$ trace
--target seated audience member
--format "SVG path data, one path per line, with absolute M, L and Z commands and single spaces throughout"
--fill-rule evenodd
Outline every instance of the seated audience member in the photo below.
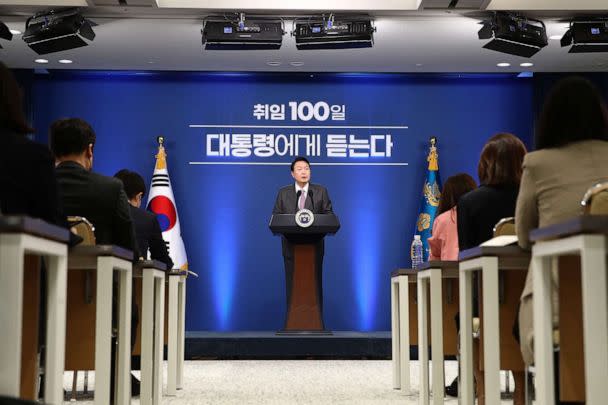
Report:
M 5 215 L 26 215 L 42 219 L 50 223 L 65 226 L 65 221 L 60 212 L 54 168 L 54 161 L 48 147 L 29 140 L 26 135 L 34 131 L 26 121 L 22 108 L 22 95 L 17 82 L 12 73 L 5 65 L 0 62 L 0 212 Z
M 461 251 L 475 247 L 493 237 L 493 228 L 500 219 L 514 216 L 516 202 L 522 171 L 522 163 L 527 150 L 522 141 L 514 135 L 507 133 L 501 133 L 493 136 L 487 141 L 482 150 L 478 165 L 479 187 L 461 197 L 457 205 L 457 223 L 459 247 Z M 524 373 L 514 373 L 515 384 L 514 397 L 514 404 L 521 404 L 525 403 L 524 394 Z M 482 387 L 481 392 L 483 392 L 483 373 L 475 366 L 477 384 Z M 477 289 L 474 288 L 474 301 L 473 306 L 474 316 L 479 316 L 478 311 Z M 478 403 L 483 403 L 484 399 L 481 394 Z
M 96 141 L 96 136 L 90 125 L 83 120 L 75 118 L 56 120 L 50 127 L 50 145 L 57 162 L 56 173 L 60 195 L 65 214 L 69 216 L 81 216 L 86 218 L 94 225 L 97 244 L 116 245 L 133 251 L 135 259 L 139 257 L 134 236 L 134 229 L 129 210 L 129 203 L 120 180 L 92 172 L 94 146 Z M 134 297 L 132 298 L 131 346 L 134 347 L 138 318 Z M 139 395 L 139 386 L 132 376 L 132 395 Z M 115 371 L 113 354 L 112 359 L 112 373 Z M 112 306 L 116 305 L 115 298 Z M 111 383 L 115 382 L 112 376 Z M 115 345 L 111 346 L 115 351 Z
M 522 248 L 530 248 L 529 233 L 532 229 L 558 223 L 581 214 L 581 200 L 586 190 L 597 182 L 608 180 L 608 111 L 597 89 L 587 80 L 581 77 L 570 77 L 560 81 L 552 90 L 548 96 L 539 119 L 536 132 L 536 150 L 525 157 L 523 164 L 523 172 L 516 212 L 516 228 L 519 244 Z M 532 272 L 528 271 L 526 282 L 521 298 L 519 316 L 519 331 L 522 354 L 525 362 L 530 365 L 534 362 L 533 343 L 533 311 Z M 554 290 L 554 306 L 557 305 L 557 294 Z M 554 276 L 553 288 L 557 289 L 557 282 Z M 553 315 L 557 314 L 556 307 Z
M 493 237 L 493 228 L 500 219 L 514 216 L 516 202 L 522 171 L 522 163 L 527 149 L 520 139 L 511 134 L 501 133 L 490 138 L 483 147 L 478 165 L 478 174 L 480 187 L 462 196 L 457 205 L 457 222 L 459 246 L 460 250 L 465 250 L 477 246 Z
M 461 173 L 448 178 L 443 187 L 437 214 L 432 230 L 432 237 L 428 239 L 431 251 L 429 260 L 436 260 L 451 261 L 458 260 L 459 247 L 458 244 L 457 221 L 457 210 L 456 206 L 461 196 L 473 190 L 477 187 L 475 180 L 469 174 Z
M 50 145 L 57 162 L 56 173 L 63 210 L 67 216 L 80 216 L 85 217 L 95 226 L 95 236 L 98 244 L 105 244 L 116 245 L 133 251 L 137 250 L 135 244 L 133 225 L 129 210 L 129 204 L 121 182 L 116 179 L 92 172 L 93 156 L 93 151 L 96 140 L 95 133 L 89 124 L 81 119 L 70 118 L 56 121 L 51 125 L 50 134 Z
M 151 258 L 167 264 L 167 270 L 173 269 L 173 263 L 167 251 L 167 247 L 162 237 L 161 229 L 155 214 L 140 208 L 146 189 L 143 178 L 138 173 L 124 169 L 116 173 L 114 177 L 122 181 L 130 205 L 129 207 L 131 216 L 135 226 L 135 234 L 140 254 L 146 260 L 147 254 L 149 248 Z

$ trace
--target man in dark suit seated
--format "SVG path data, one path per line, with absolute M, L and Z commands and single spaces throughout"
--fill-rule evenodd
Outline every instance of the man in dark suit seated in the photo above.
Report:
M 149 249 L 151 259 L 160 261 L 166 264 L 168 270 L 173 269 L 173 263 L 168 253 L 166 245 L 162 237 L 161 229 L 155 214 L 140 208 L 146 189 L 143 178 L 137 173 L 126 169 L 122 169 L 113 176 L 122 181 L 130 206 L 129 205 L 130 212 L 135 228 L 135 235 L 141 257 L 142 256 L 145 260 Z
M 96 141 L 96 136 L 90 125 L 82 119 L 69 118 L 56 121 L 50 127 L 50 146 L 57 162 L 56 173 L 60 197 L 62 202 L 64 213 L 68 216 L 79 216 L 87 218 L 95 227 L 95 235 L 97 244 L 117 245 L 134 252 L 134 257 L 139 258 L 134 236 L 134 229 L 129 210 L 129 203 L 120 180 L 105 176 L 92 172 L 94 146 Z M 131 346 L 135 344 L 135 334 L 138 322 L 136 306 L 133 299 L 132 305 Z M 134 396 L 139 394 L 139 386 L 138 381 L 132 379 L 132 392 Z
M 294 214 L 301 209 L 308 209 L 315 214 L 333 214 L 332 204 L 326 188 L 320 185 L 310 183 L 311 173 L 309 161 L 304 157 L 296 157 L 291 164 L 291 174 L 296 183 L 282 187 L 279 191 L 272 214 Z M 294 267 L 294 260 L 293 245 L 283 235 L 282 240 L 282 251 L 286 276 L 287 306 L 290 301 Z M 316 266 L 317 272 L 318 290 L 322 298 L 322 265 L 324 253 L 324 241 L 322 238 L 317 244 Z M 323 304 L 321 299 L 320 306 L 322 309 Z
M 90 125 L 83 120 L 75 118 L 57 120 L 51 125 L 50 134 L 50 145 L 57 161 L 56 174 L 64 212 L 68 216 L 81 216 L 86 218 L 95 226 L 95 236 L 98 244 L 107 244 L 116 245 L 136 252 L 133 223 L 130 216 L 128 200 L 122 184 L 119 180 L 92 172 L 94 146 L 96 141 L 96 136 Z

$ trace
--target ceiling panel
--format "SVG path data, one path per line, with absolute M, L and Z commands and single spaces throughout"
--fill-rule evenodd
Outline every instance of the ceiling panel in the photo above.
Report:
M 130 70 L 145 71 L 165 70 L 182 71 L 258 71 L 281 72 L 518 72 L 524 70 L 540 72 L 593 71 L 608 71 L 608 54 L 569 54 L 567 48 L 561 48 L 558 40 L 551 40 L 549 45 L 531 59 L 502 54 L 482 48 L 485 42 L 477 39 L 478 20 L 444 12 L 443 16 L 389 17 L 375 18 L 376 31 L 374 48 L 343 50 L 320 50 L 298 51 L 290 34 L 284 35 L 282 49 L 259 51 L 203 51 L 201 41 L 202 18 L 92 18 L 99 25 L 94 28 L 97 36 L 90 46 L 44 56 L 50 61 L 46 66 L 33 63 L 38 56 L 16 35 L 12 41 L 0 41 L 4 49 L 0 50 L 0 59 L 15 68 Z M 560 37 L 567 29 L 567 23 L 546 21 L 548 34 Z M 12 17 L 4 20 L 10 28 L 23 30 L 25 18 Z M 73 59 L 72 65 L 60 65 L 58 59 Z M 509 68 L 500 68 L 495 65 L 500 62 L 512 63 Z M 519 67 L 522 62 L 532 62 L 534 66 L 527 68 Z M 286 30 L 291 31 L 291 20 L 286 20 Z M 270 66 L 268 62 L 278 62 L 279 66 Z
M 591 10 L 604 11 L 608 10 L 608 0 L 523 0 L 492 0 L 486 9 L 491 10 L 538 10 L 552 10 L 557 11 L 562 10 L 566 11 L 575 10 Z
M 380 10 L 417 10 L 420 6 L 421 0 L 376 0 L 372 1 L 368 0 L 292 0 L 288 1 L 282 0 L 157 0 L 158 6 L 165 8 L 196 8 L 212 10 L 259 10 L 278 9 L 287 11 L 292 10 L 302 10 L 353 11 Z

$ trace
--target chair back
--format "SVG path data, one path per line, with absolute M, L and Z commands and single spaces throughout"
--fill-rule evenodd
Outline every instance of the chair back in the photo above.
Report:
M 608 215 L 608 181 L 596 184 L 587 190 L 581 202 L 583 214 L 590 215 Z
M 96 288 L 96 275 L 87 269 L 86 271 L 68 271 L 67 310 L 66 315 L 66 348 L 64 370 L 69 371 L 94 370 L 95 336 L 95 326 L 96 306 L 93 299 Z M 81 245 L 94 246 L 96 242 L 93 224 L 84 217 L 70 215 L 67 219 L 71 232 L 83 238 Z
M 516 235 L 514 217 L 508 217 L 502 219 L 494 226 L 493 231 L 493 235 L 494 237 L 506 235 Z
M 70 231 L 79 236 L 83 238 L 83 242 L 80 244 L 90 246 L 96 245 L 95 230 L 93 224 L 84 217 L 76 216 L 68 216 L 67 220 L 70 228 Z

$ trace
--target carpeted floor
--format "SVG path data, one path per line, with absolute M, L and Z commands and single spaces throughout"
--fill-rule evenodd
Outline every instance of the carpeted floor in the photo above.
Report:
M 403 405 L 418 404 L 418 362 L 413 362 L 411 375 L 414 391 L 407 395 L 397 390 L 392 389 L 392 366 L 390 361 L 356 360 L 298 360 L 260 361 L 223 361 L 187 361 L 185 365 L 184 390 L 179 390 L 176 397 L 163 397 L 163 404 L 187 405 L 202 404 L 260 404 L 265 405 L 284 404 L 398 404 Z M 446 381 L 452 381 L 457 371 L 456 361 L 446 362 Z M 65 390 L 71 390 L 72 372 L 65 372 Z M 84 405 L 93 404 L 91 394 L 77 403 Z M 89 373 L 89 389 L 94 389 L 94 373 Z M 83 377 L 79 374 L 78 391 L 83 391 Z M 457 404 L 457 398 L 446 398 L 445 404 Z M 139 404 L 139 399 L 133 399 L 132 404 Z M 504 405 L 512 402 L 503 400 Z

